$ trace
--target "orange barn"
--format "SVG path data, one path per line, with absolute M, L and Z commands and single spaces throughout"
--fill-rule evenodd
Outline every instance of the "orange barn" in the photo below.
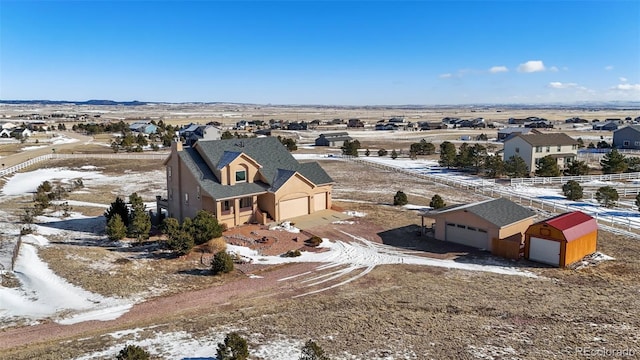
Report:
M 576 211 L 563 214 L 531 225 L 525 233 L 525 258 L 530 260 L 555 266 L 564 267 L 569 265 L 596 251 L 597 233 L 597 223 L 594 218 L 580 211 Z

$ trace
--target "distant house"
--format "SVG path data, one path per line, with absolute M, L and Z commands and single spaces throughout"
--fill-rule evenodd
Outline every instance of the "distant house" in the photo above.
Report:
M 418 123 L 418 127 L 419 129 L 424 131 L 429 130 L 442 129 L 447 127 L 447 125 L 441 122 L 431 122 L 423 121 L 425 122 L 420 122 Z
M 503 158 L 505 162 L 512 156 L 518 156 L 522 158 L 526 164 L 529 172 L 534 172 L 536 165 L 540 159 L 546 156 L 551 156 L 556 159 L 557 164 L 560 168 L 564 168 L 569 162 L 577 159 L 578 142 L 569 136 L 563 133 L 551 133 L 549 134 L 520 134 L 508 137 L 504 142 Z
M 393 117 L 388 120 L 388 123 L 397 124 L 404 124 L 406 122 L 404 117 Z
M 287 130 L 306 130 L 308 129 L 308 125 L 306 122 L 302 121 L 303 122 L 293 122 L 288 124 L 287 126 Z
M 553 128 L 554 126 L 551 122 L 546 120 L 540 119 L 541 120 L 536 120 L 525 122 L 524 125 L 525 128 Z
M 135 122 L 131 124 L 130 123 L 129 129 L 133 132 L 135 132 L 145 134 L 151 134 L 155 133 L 157 129 L 156 125 L 152 124 L 149 122 Z
M 192 146 L 197 140 L 220 140 L 221 138 L 222 131 L 220 128 L 210 125 L 203 125 L 193 124 L 179 131 L 181 137 L 185 139 L 185 145 Z
M 565 267 L 580 260 L 585 256 L 595 252 L 598 233 L 598 224 L 594 218 L 580 211 L 565 213 L 532 225 L 525 231 L 525 259 L 560 267 Z
M 613 147 L 621 149 L 640 149 L 640 125 L 630 125 L 613 131 Z
M 348 128 L 357 128 L 364 127 L 364 124 L 360 119 L 354 118 L 350 119 L 349 118 L 347 125 Z
M 541 133 L 537 130 L 533 128 L 513 127 L 508 127 L 498 131 L 497 136 L 497 140 L 499 141 L 503 141 L 508 137 L 512 135 L 519 134 L 539 134 Z
M 29 129 L 21 127 L 16 127 L 10 130 L 10 137 L 12 137 L 18 139 L 30 137 L 32 133 Z
M 331 208 L 331 198 L 333 181 L 317 162 L 299 163 L 286 149 L 276 137 L 261 137 L 259 138 L 197 141 L 192 147 L 183 147 L 181 143 L 173 143 L 169 157 L 165 160 L 168 200 L 158 200 L 158 206 L 166 209 L 170 217 L 183 221 L 186 217 L 194 218 L 199 210 L 205 210 L 214 215 L 219 222 L 229 227 L 234 227 L 250 222 L 262 224 L 281 221 Z
M 396 130 L 398 129 L 398 125 L 394 123 L 379 123 L 375 125 L 375 130 Z
M 485 250 L 511 258 L 519 258 L 521 251 L 524 247 L 524 233 L 533 222 L 536 213 L 503 197 L 470 204 L 449 206 L 441 209 L 427 211 L 421 214 L 423 225 L 425 217 L 435 220 L 434 233 L 435 239 L 451 242 Z
M 352 139 L 347 132 L 338 132 L 334 133 L 321 134 L 315 141 L 315 146 L 343 147 L 345 141 L 351 141 Z
M 11 136 L 11 130 L 9 129 L 3 129 L 1 130 L 0 131 L 0 138 L 10 138 Z
M 256 127 L 256 123 L 252 121 L 242 120 L 240 122 L 239 120 L 233 128 L 235 130 L 251 130 Z
M 618 129 L 618 122 L 616 121 L 608 121 L 604 122 L 593 123 L 592 128 L 594 130 L 596 130 L 613 131 Z

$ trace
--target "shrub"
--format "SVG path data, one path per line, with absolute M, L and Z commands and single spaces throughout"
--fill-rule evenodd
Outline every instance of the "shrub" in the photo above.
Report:
M 124 238 L 127 233 L 127 229 L 124 224 L 119 214 L 116 214 L 108 221 L 106 230 L 109 240 L 114 241 L 120 240 Z
M 571 201 L 579 200 L 583 198 L 583 189 L 579 183 L 574 180 L 570 180 L 562 186 L 562 189 L 563 193 L 568 200 L 573 200 Z
M 298 249 L 294 250 L 288 250 L 285 254 L 284 252 L 283 257 L 297 257 L 301 256 L 301 254 L 300 250 L 296 250 Z
M 305 242 L 308 246 L 315 247 L 316 247 L 321 244 L 323 240 L 320 237 L 316 236 L 312 236 L 312 237 L 306 240 Z
M 392 159 L 396 159 L 398 156 L 398 154 L 395 149 L 393 151 L 392 149 L 391 157 Z
M 150 359 L 150 354 L 139 346 L 135 345 L 126 345 L 118 354 L 116 358 L 118 360 L 146 360 Z
M 34 231 L 34 229 L 29 225 L 26 226 L 21 228 L 20 233 L 20 235 L 25 235 L 32 234 Z
M 393 204 L 395 206 L 400 206 L 408 204 L 408 200 L 407 196 L 404 192 L 400 191 L 396 191 L 398 192 L 394 195 Z
M 605 187 L 600 187 L 597 191 L 595 195 L 597 201 L 603 206 L 609 208 L 614 207 L 619 198 L 618 193 L 616 189 L 610 186 L 603 186 Z
M 329 360 L 329 358 L 324 354 L 324 350 L 312 340 L 308 340 L 302 349 L 301 357 L 300 355 L 299 360 Z
M 226 251 L 227 245 L 226 241 L 221 237 L 220 237 L 209 240 L 206 245 L 206 250 L 211 253 L 215 253 L 222 252 Z
M 446 205 L 444 201 L 440 195 L 436 194 L 432 197 L 432 198 L 429 205 L 434 209 L 439 209 L 445 207 Z
M 218 343 L 217 354 L 216 353 L 217 360 L 246 360 L 249 355 L 247 341 L 241 335 L 236 332 L 228 333 L 224 339 L 224 343 Z
M 387 155 L 388 154 L 387 150 L 383 149 L 379 149 L 378 152 L 378 156 L 382 157 Z
M 233 257 L 225 251 L 222 251 L 215 254 L 211 263 L 211 270 L 214 275 L 221 273 L 228 273 L 234 270 L 234 266 Z
M 190 230 L 192 222 L 190 218 L 185 218 L 181 226 L 176 218 L 166 218 L 163 223 L 163 232 L 168 235 L 167 244 L 169 248 L 179 255 L 183 255 L 189 253 L 194 246 L 194 240 Z
M 193 223 L 192 232 L 194 238 L 195 244 L 199 245 L 207 242 L 213 238 L 217 238 L 221 236 L 223 231 L 223 227 L 219 224 L 216 218 L 210 213 L 204 210 L 200 210 L 193 219 Z

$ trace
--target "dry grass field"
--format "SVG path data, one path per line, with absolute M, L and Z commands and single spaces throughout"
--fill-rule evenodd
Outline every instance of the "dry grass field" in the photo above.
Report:
M 46 321 L 19 334 L 36 338 L 22 346 L 1 350 L 0 359 L 71 359 L 134 340 L 131 334 L 118 338 L 108 334 L 121 330 L 140 329 L 139 338 L 150 338 L 161 332 L 187 331 L 195 339 L 234 329 L 242 331 L 253 348 L 285 338 L 303 342 L 312 337 L 335 359 L 583 359 L 577 348 L 620 350 L 631 349 L 640 355 L 640 265 L 640 242 L 602 231 L 598 239 L 598 250 L 616 259 L 578 270 L 548 268 L 521 260 L 511 265 L 535 273 L 537 278 L 399 264 L 379 266 L 355 281 L 317 294 L 294 298 L 303 290 L 299 284 L 268 282 L 298 268 L 294 265 L 263 267 L 265 286 L 234 292 L 234 286 L 241 288 L 248 279 L 240 270 L 224 277 L 210 276 L 199 250 L 180 258 L 172 257 L 158 245 L 162 240 L 155 236 L 143 244 L 122 248 L 103 240 L 80 242 L 51 237 L 52 245 L 40 249 L 39 254 L 56 274 L 79 286 L 101 295 L 147 298 L 149 306 L 115 321 L 86 323 L 75 326 L 59 326 Z M 420 222 L 417 212 L 391 205 L 396 190 L 406 192 L 412 205 L 427 206 L 432 196 L 439 193 L 448 204 L 476 201 L 484 197 L 405 175 L 345 161 L 323 160 L 319 162 L 336 182 L 333 193 L 335 206 L 368 214 L 352 229 L 365 235 L 387 233 L 385 243 L 433 250 L 469 261 L 492 259 L 488 255 L 418 236 L 415 230 Z M 227 125 L 244 118 L 304 120 L 358 117 L 366 121 L 376 121 L 383 117 L 404 116 L 416 121 L 437 121 L 445 116 L 476 117 L 499 120 L 514 117 L 540 116 L 559 121 L 576 115 L 589 119 L 640 115 L 629 111 L 585 111 L 476 109 L 388 110 L 344 109 L 325 111 L 314 108 L 230 107 L 222 109 L 202 109 L 200 114 L 184 115 L 188 109 L 167 111 L 162 118 L 172 123 L 223 120 Z M 163 170 L 161 162 L 81 159 L 47 163 L 42 166 L 75 168 L 90 165 L 109 175 L 131 174 L 141 176 Z M 402 148 L 424 135 L 440 140 L 460 135 L 426 132 L 401 138 L 361 137 L 365 148 Z M 87 193 L 71 194 L 70 200 L 110 203 L 116 194 L 124 194 L 123 184 L 114 183 L 91 187 Z M 28 198 L 0 202 L 0 212 L 11 214 L 30 203 Z M 103 145 L 85 145 L 64 151 L 85 152 L 111 152 Z M 98 216 L 105 210 L 99 207 L 76 209 L 90 216 Z M 3 144 L 0 148 L 0 157 L 20 150 Z M 148 109 L 120 116 L 143 117 L 154 112 Z M 13 278 L 2 279 L 2 286 L 17 286 Z M 150 190 L 139 189 L 148 200 L 157 194 Z M 17 328 L 4 328 L 0 335 L 13 335 Z

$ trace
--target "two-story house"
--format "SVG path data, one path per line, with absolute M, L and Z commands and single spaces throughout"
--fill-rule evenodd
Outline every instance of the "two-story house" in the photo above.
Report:
M 331 208 L 331 194 L 333 181 L 317 162 L 299 163 L 287 150 L 276 137 L 218 140 L 201 140 L 194 143 L 192 147 L 183 147 L 180 142 L 172 144 L 171 153 L 165 162 L 168 194 L 166 205 L 169 216 L 182 221 L 187 217 L 192 218 L 202 209 L 214 214 L 218 221 L 232 227 L 251 222 L 263 224 L 275 221 L 281 221 Z
M 556 159 L 557 164 L 560 168 L 564 168 L 570 161 L 574 161 L 577 157 L 578 142 L 569 136 L 563 133 L 546 133 L 542 134 L 520 134 L 508 137 L 504 142 L 503 160 L 506 161 L 512 156 L 518 156 L 522 158 L 527 165 L 529 172 L 535 172 L 536 166 L 540 159 L 546 156 L 551 156 Z

